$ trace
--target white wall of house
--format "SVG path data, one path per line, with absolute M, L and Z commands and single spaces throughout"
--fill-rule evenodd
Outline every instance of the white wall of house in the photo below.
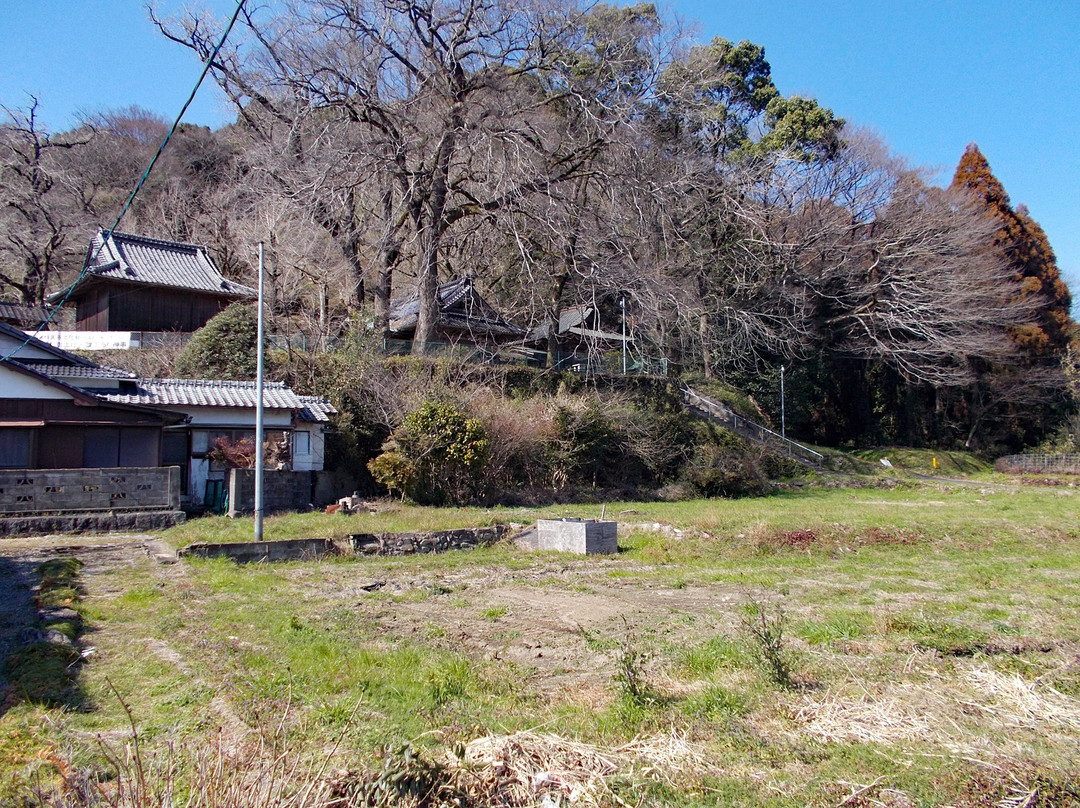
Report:
M 183 413 L 191 417 L 190 425 L 194 430 L 200 427 L 210 428 L 255 429 L 255 412 L 253 408 L 211 407 L 171 405 L 162 405 L 162 408 Z M 281 429 L 292 429 L 291 410 L 264 408 L 264 428 L 268 430 Z
M 295 471 L 318 471 L 324 469 L 325 451 L 325 436 L 321 425 L 311 424 L 299 424 L 293 435 L 292 458 L 292 466 Z
M 5 333 L 0 335 L 0 350 L 6 355 L 13 350 L 17 349 L 16 356 L 20 360 L 29 361 L 39 359 L 56 359 L 55 355 L 42 348 L 31 343 L 27 344 L 23 344 L 23 340 L 18 339 Z
M 11 399 L 39 399 L 70 400 L 73 396 L 66 392 L 42 381 L 11 369 L 6 364 L 0 364 L 0 398 Z

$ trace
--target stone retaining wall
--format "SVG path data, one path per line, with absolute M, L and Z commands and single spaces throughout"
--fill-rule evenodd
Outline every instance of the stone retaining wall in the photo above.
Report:
M 378 555 L 397 556 L 415 553 L 439 553 L 451 550 L 466 549 L 492 544 L 498 541 L 506 530 L 505 526 L 499 525 L 490 527 L 424 532 L 394 533 L 360 533 L 351 535 L 352 546 L 355 552 L 367 555 Z
M 0 536 L 13 536 L 79 533 L 104 533 L 116 531 L 139 532 L 165 529 L 185 521 L 185 515 L 181 510 L 169 511 L 150 511 L 107 513 L 89 513 L 42 515 L 29 515 L 0 517 Z
M 428 532 L 354 534 L 340 544 L 331 539 L 321 538 L 252 542 L 224 543 L 196 543 L 180 550 L 177 555 L 205 558 L 228 557 L 239 563 L 308 560 L 334 555 L 354 553 L 369 555 L 384 555 L 397 556 L 415 553 L 438 553 L 493 544 L 502 537 L 507 528 L 500 526 Z

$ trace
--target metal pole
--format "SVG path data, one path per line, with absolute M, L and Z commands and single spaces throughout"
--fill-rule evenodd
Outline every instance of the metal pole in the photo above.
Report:
M 780 369 L 780 382 L 781 404 L 781 425 L 782 429 L 781 434 L 782 438 L 786 440 L 785 406 L 784 376 L 785 372 L 785 367 L 782 365 Z
M 264 339 L 264 309 L 263 302 L 264 280 L 264 245 L 260 241 L 259 248 L 258 296 L 257 333 L 257 389 L 255 443 L 256 453 L 255 466 L 254 541 L 259 542 L 263 540 L 263 474 L 264 470 L 263 425 Z
M 625 376 L 627 372 L 627 354 L 626 331 L 626 319 L 625 308 L 626 300 L 624 295 L 620 301 L 622 312 L 622 372 Z

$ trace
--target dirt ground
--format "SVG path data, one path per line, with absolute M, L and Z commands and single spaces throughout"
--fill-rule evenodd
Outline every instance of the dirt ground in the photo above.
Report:
M 612 571 L 628 572 L 626 562 L 550 562 L 539 558 L 536 564 L 522 570 L 467 567 L 452 571 L 417 573 L 371 580 L 362 566 L 341 565 L 328 577 L 304 567 L 292 568 L 290 575 L 304 580 L 305 597 L 316 601 L 349 603 L 383 628 L 387 639 L 421 636 L 431 643 L 487 659 L 511 661 L 530 671 L 533 685 L 547 691 L 570 691 L 608 682 L 615 646 L 635 635 L 651 635 L 673 644 L 700 634 L 703 628 L 731 625 L 745 596 L 734 587 L 717 585 L 679 589 L 637 578 L 632 583 L 609 576 Z M 84 563 L 80 577 L 88 598 L 109 596 L 107 573 L 144 562 L 147 556 L 170 561 L 171 548 L 150 535 L 115 535 L 82 537 L 56 536 L 0 540 L 0 659 L 20 643 L 19 632 L 37 619 L 32 599 L 38 580 L 36 566 L 52 557 L 72 555 Z M 150 648 L 152 653 L 184 669 L 184 661 L 168 646 Z M 161 563 L 157 574 L 171 578 L 183 575 L 184 564 Z M 423 593 L 418 599 L 378 597 L 377 593 Z M 634 565 L 636 572 L 649 572 L 646 566 Z
M 0 662 L 22 642 L 21 633 L 36 622 L 37 612 L 33 600 L 34 592 L 39 582 L 37 567 L 51 558 L 72 555 L 85 564 L 82 574 L 84 580 L 91 581 L 102 571 L 133 565 L 144 557 L 149 548 L 156 548 L 155 540 L 145 535 L 117 535 L 83 537 L 57 536 L 0 539 Z M 0 676 L 0 691 L 7 684 Z

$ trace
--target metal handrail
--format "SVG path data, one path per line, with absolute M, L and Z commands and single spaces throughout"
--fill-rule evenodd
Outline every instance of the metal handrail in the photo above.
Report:
M 814 457 L 819 462 L 824 461 L 824 455 L 803 445 L 789 439 L 763 426 L 744 416 L 699 394 L 686 385 L 682 385 L 681 389 L 686 399 L 694 399 L 704 405 L 704 409 L 712 415 L 732 424 L 734 430 L 740 429 L 739 420 L 742 419 L 744 425 L 741 429 L 753 429 L 761 433 L 765 434 L 789 447 L 793 447 Z M 761 442 L 766 442 L 765 438 L 757 438 Z

